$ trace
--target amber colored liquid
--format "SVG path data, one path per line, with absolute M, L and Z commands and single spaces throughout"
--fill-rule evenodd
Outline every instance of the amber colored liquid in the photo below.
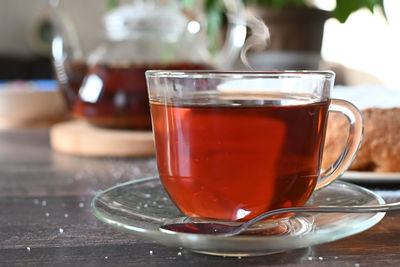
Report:
M 79 96 L 73 107 L 73 112 L 76 117 L 84 119 L 95 125 L 114 128 L 151 129 L 151 122 L 147 89 L 145 77 L 145 71 L 149 69 L 192 69 L 197 70 L 207 68 L 203 65 L 180 63 L 166 65 L 157 64 L 147 65 L 129 65 L 115 64 L 111 65 L 103 64 L 98 64 L 90 68 L 79 89 Z M 90 82 L 94 80 L 101 80 L 100 88 L 97 89 L 98 83 Z
M 182 212 L 189 216 L 234 221 L 250 219 L 265 211 L 278 208 L 304 205 L 314 190 L 320 170 L 321 157 L 325 132 L 329 102 L 313 102 L 293 99 L 289 101 L 285 99 L 261 102 L 235 99 L 237 100 L 214 100 L 215 104 L 186 104 L 176 105 L 151 102 L 151 107 L 159 173 L 163 184 L 172 199 Z

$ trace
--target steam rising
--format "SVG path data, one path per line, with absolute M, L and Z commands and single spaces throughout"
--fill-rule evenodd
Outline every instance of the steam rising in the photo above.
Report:
M 250 30 L 250 35 L 247 39 L 241 51 L 240 57 L 242 62 L 245 66 L 251 70 L 254 70 L 250 65 L 247 59 L 247 53 L 250 48 L 257 50 L 262 50 L 267 48 L 270 43 L 270 35 L 268 27 L 265 24 L 262 19 L 256 17 L 250 12 L 246 12 L 246 17 L 247 25 Z

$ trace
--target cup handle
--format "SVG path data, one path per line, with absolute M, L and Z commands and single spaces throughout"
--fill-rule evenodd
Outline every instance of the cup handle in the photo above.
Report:
M 332 99 L 329 108 L 329 112 L 339 113 L 345 116 L 348 120 L 350 125 L 348 137 L 344 149 L 336 161 L 328 168 L 321 173 L 319 179 L 318 183 L 315 190 L 318 190 L 328 185 L 333 182 L 336 178 L 340 177 L 349 167 L 353 161 L 360 147 L 363 135 L 364 125 L 363 117 L 359 109 L 349 102 L 344 100 Z

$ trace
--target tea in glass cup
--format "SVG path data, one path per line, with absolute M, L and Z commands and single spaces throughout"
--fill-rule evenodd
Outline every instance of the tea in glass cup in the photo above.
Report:
M 163 185 L 176 206 L 187 216 L 198 218 L 232 222 L 239 221 L 246 221 L 266 211 L 287 207 L 302 206 L 307 202 L 314 190 L 322 188 L 330 183 L 348 168 L 358 149 L 362 138 L 362 118 L 360 112 L 348 102 L 330 99 L 330 94 L 334 81 L 334 72 L 231 72 L 197 71 L 148 71 L 146 74 L 148 87 L 159 174 Z M 329 111 L 343 113 L 350 121 L 350 130 L 348 142 L 338 161 L 329 169 L 321 171 L 321 166 L 328 115 Z

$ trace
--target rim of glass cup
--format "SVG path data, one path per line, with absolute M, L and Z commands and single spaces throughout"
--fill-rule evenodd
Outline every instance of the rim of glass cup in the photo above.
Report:
M 146 77 L 159 78 L 229 78 L 233 79 L 252 78 L 305 78 L 312 79 L 319 78 L 330 79 L 335 77 L 335 73 L 330 70 L 319 71 L 321 70 L 302 70 L 294 71 L 290 70 L 284 71 L 225 71 L 203 70 L 146 70 Z

